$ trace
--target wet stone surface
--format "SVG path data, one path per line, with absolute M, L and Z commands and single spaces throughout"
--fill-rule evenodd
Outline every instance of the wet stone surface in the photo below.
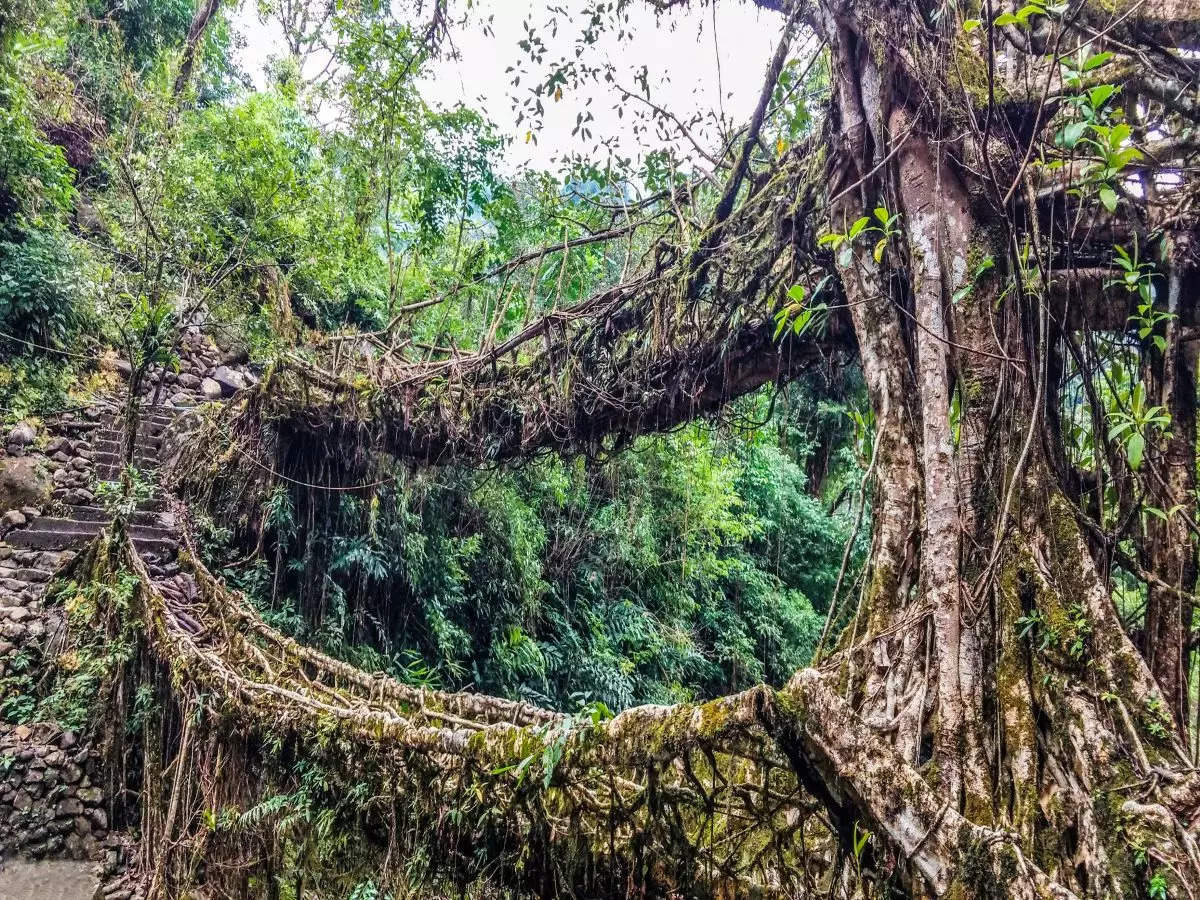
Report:
M 63 861 L 42 861 L 38 862 L 15 860 L 0 863 L 0 900 L 92 900 L 97 887 L 94 863 Z

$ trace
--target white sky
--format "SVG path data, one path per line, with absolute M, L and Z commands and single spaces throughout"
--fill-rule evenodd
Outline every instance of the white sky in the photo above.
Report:
M 591 50 L 590 64 L 612 61 L 623 86 L 636 90 L 634 74 L 647 65 L 654 100 L 686 121 L 695 113 L 707 114 L 722 111 L 737 124 L 749 117 L 782 25 L 779 16 L 730 0 L 716 6 L 716 43 L 714 47 L 713 8 L 683 10 L 658 22 L 647 8 L 635 8 L 631 21 L 633 36 L 618 44 L 615 35 L 607 34 Z M 571 136 L 577 114 L 587 97 L 566 95 L 560 104 L 547 99 L 545 124 L 535 143 L 525 141 L 527 126 L 517 126 L 511 73 L 505 72 L 524 56 L 517 43 L 525 36 L 524 19 L 542 26 L 550 1 L 570 12 L 584 7 L 588 0 L 475 0 L 479 19 L 492 15 L 492 36 L 477 27 L 454 31 L 453 40 L 460 57 L 436 62 L 422 89 L 427 101 L 450 106 L 460 101 L 484 113 L 512 143 L 504 158 L 514 166 L 552 167 L 555 159 L 565 153 L 590 153 L 595 143 Z M 259 23 L 254 0 L 245 0 L 233 21 L 246 40 L 238 63 L 261 87 L 265 61 L 284 51 L 277 27 Z M 590 87 L 593 136 L 616 136 L 622 155 L 639 156 L 630 114 L 619 118 L 613 107 L 619 96 L 607 86 Z M 538 32 L 548 47 L 547 61 L 573 53 L 575 34 L 561 26 L 556 40 L 545 29 Z

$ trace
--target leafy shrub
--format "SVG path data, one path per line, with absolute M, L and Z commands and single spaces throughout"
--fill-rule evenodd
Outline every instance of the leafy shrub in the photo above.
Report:
M 53 231 L 29 230 L 17 240 L 0 240 L 0 330 L 19 339 L 46 346 L 63 347 L 85 317 L 89 285 L 69 237 Z
M 68 390 L 74 381 L 76 373 L 70 363 L 60 358 L 26 355 L 9 359 L 0 364 L 0 408 L 4 421 L 11 423 L 32 416 L 40 418 L 63 409 L 68 403 Z M 8 342 L 0 341 L 0 359 Z

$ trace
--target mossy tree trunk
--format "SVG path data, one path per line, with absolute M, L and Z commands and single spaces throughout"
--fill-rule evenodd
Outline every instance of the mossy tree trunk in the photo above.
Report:
M 877 424 L 873 543 L 861 606 L 832 658 L 852 707 L 970 823 L 1012 834 L 1022 855 L 1048 877 L 1054 891 L 1083 896 L 1141 896 L 1156 877 L 1181 892 L 1200 881 L 1192 821 L 1198 794 L 1179 730 L 1186 714 L 1184 666 L 1195 568 L 1193 537 L 1183 514 L 1153 528 L 1143 565 L 1154 578 L 1142 651 L 1125 633 L 1081 513 L 1082 497 L 1064 477 L 1058 424 L 1065 350 L 1062 300 L 1048 274 L 1061 251 L 1045 228 L 1029 172 L 1017 168 L 1023 152 L 994 102 L 964 100 L 954 24 L 932 29 L 930 4 L 823 1 L 811 20 L 830 46 L 835 130 L 829 185 L 831 231 L 848 234 L 861 216 L 882 229 L 835 250 Z M 1179 318 L 1168 321 L 1165 350 L 1151 350 L 1158 396 L 1177 422 L 1153 470 L 1159 506 L 1194 508 L 1196 381 L 1177 335 Z M 996 857 L 973 873 L 948 863 L 967 895 L 1004 896 L 1022 876 Z M 935 894 L 946 887 L 926 878 Z M 1051 891 L 1030 881 L 1028 891 Z

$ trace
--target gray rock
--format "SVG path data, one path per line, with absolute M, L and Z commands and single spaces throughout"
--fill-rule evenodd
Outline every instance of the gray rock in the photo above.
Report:
M 206 377 L 202 379 L 200 387 L 205 397 L 209 400 L 217 400 L 225 396 L 224 390 L 221 383 L 214 379 Z M 234 393 L 231 389 L 230 394 Z
M 27 422 L 20 422 L 9 431 L 6 442 L 10 446 L 24 447 L 33 443 L 36 438 L 36 430 L 33 425 Z
M 24 526 L 27 522 L 25 515 L 20 511 L 13 509 L 5 513 L 0 519 L 0 530 L 6 530 Z
M 43 506 L 49 502 L 52 490 L 52 478 L 46 466 L 39 460 L 33 457 L 16 457 L 0 460 L 0 510 L 20 509 L 25 506 Z
M 202 378 L 190 372 L 181 372 L 178 377 L 178 384 L 185 389 L 196 389 L 200 387 Z
M 228 397 L 247 386 L 247 382 L 241 373 L 222 364 L 213 373 L 212 378 L 220 387 L 224 396 Z

